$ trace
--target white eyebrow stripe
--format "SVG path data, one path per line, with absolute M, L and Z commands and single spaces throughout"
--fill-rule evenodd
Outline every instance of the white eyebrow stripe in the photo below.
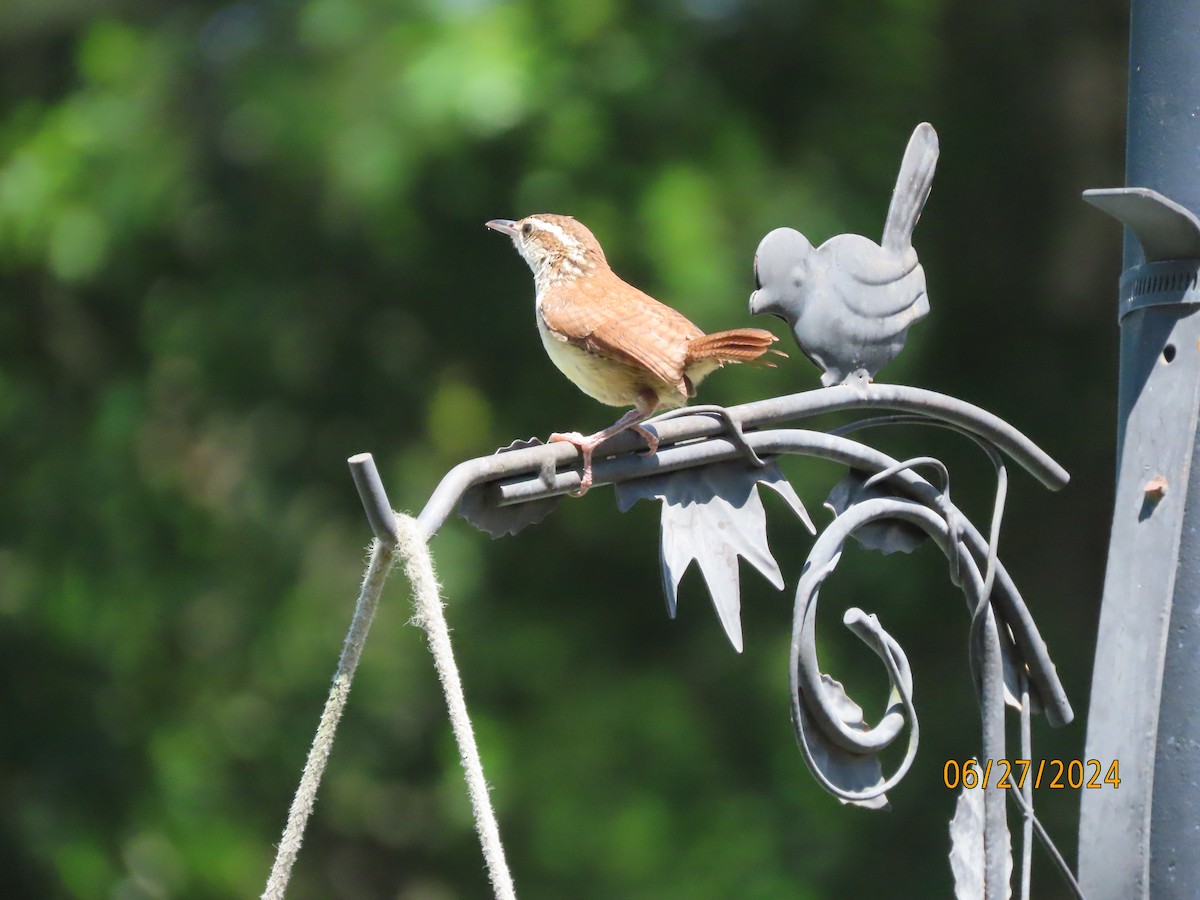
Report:
M 532 216 L 529 220 L 535 223 L 541 228 L 557 237 L 566 247 L 576 247 L 580 246 L 580 242 L 573 236 L 569 234 L 560 226 L 554 223 L 548 222 Z

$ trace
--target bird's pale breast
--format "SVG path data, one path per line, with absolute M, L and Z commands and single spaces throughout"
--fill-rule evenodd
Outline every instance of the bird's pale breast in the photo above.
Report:
M 674 385 L 668 385 L 645 370 L 586 350 L 566 341 L 561 340 L 547 327 L 539 313 L 537 317 L 539 332 L 548 356 L 556 367 L 587 395 L 606 405 L 621 407 L 635 406 L 642 390 L 648 388 L 656 392 L 660 408 L 673 408 L 683 405 L 687 398 L 678 391 Z

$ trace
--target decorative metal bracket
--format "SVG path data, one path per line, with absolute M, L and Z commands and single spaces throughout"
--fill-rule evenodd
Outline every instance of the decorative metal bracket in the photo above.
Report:
M 1043 711 L 1052 726 L 1066 725 L 1075 716 L 1037 626 L 997 551 L 1007 484 L 1006 455 L 1051 491 L 1064 487 L 1070 476 L 1056 461 L 1004 420 L 961 400 L 919 388 L 871 383 L 875 373 L 900 353 L 909 326 L 928 313 L 925 277 L 910 239 L 931 185 L 938 154 L 937 135 L 927 123 L 915 129 L 905 154 L 879 244 L 857 235 L 838 235 L 816 248 L 793 229 L 775 229 L 760 242 L 751 311 L 779 315 L 787 321 L 802 351 L 823 369 L 824 388 L 733 406 L 676 410 L 645 423 L 660 438 L 657 453 L 643 457 L 641 437 L 625 430 L 594 450 L 593 485 L 613 484 L 622 512 L 643 498 L 662 501 L 660 559 L 668 613 L 675 614 L 681 577 L 694 560 L 702 573 L 721 624 L 737 652 L 743 649 L 738 559 L 745 559 L 779 590 L 786 582 L 770 549 L 759 484 L 770 486 L 814 534 L 808 512 L 778 466 L 782 455 L 799 455 L 834 461 L 851 470 L 828 497 L 835 519 L 815 541 L 796 589 L 789 677 L 793 723 L 803 756 L 820 784 L 844 802 L 875 808 L 887 805 L 886 793 L 904 776 L 916 752 L 919 734 L 909 659 L 874 614 L 850 608 L 843 621 L 882 661 L 892 686 L 883 714 L 873 726 L 840 683 L 819 669 L 814 617 L 819 591 L 836 567 L 847 537 L 871 549 L 908 551 L 929 538 L 948 559 L 950 578 L 966 598 L 970 671 L 980 699 L 982 759 L 1006 759 L 1005 704 L 1021 710 L 1023 756 L 1029 756 L 1030 713 Z M 495 538 L 538 524 L 581 483 L 580 454 L 575 445 L 529 439 L 454 467 L 437 486 L 415 523 L 422 538 L 431 538 L 454 511 Z M 1151 191 L 1092 192 L 1091 201 L 1130 222 L 1146 244 L 1146 270 L 1130 283 L 1130 308 L 1196 298 L 1196 270 L 1179 268 L 1171 254 L 1200 248 L 1200 223 L 1186 211 Z M 931 456 L 900 461 L 847 436 L 865 427 L 930 424 L 962 433 L 984 448 L 997 473 L 996 503 L 986 537 L 951 503 L 947 468 Z M 979 803 L 963 795 L 954 827 L 953 868 L 978 874 L 979 892 L 989 900 L 1006 896 L 1012 867 L 1004 797 L 993 784 Z M 829 433 L 792 427 L 797 421 L 838 412 L 864 412 L 872 415 Z M 908 728 L 908 745 L 898 769 L 885 777 L 879 755 Z M 1025 846 L 1035 826 L 1031 794 L 1013 798 L 1025 811 Z M 932 482 L 916 470 L 933 470 Z
M 819 670 L 813 626 L 818 589 L 837 564 L 845 538 L 853 535 L 871 549 L 912 550 L 919 534 L 932 538 L 949 560 L 951 580 L 963 590 L 971 620 L 969 654 L 984 713 L 983 758 L 1005 758 L 1003 705 L 1022 710 L 1025 732 L 1029 713 L 1043 711 L 1052 726 L 1067 725 L 1075 716 L 1033 617 L 995 551 L 1007 477 L 998 453 L 1006 454 L 1052 491 L 1064 487 L 1070 478 L 1060 465 L 1010 424 L 964 401 L 922 389 L 859 381 L 731 407 L 722 417 L 684 411 L 651 421 L 661 441 L 658 453 L 647 459 L 636 436 L 620 433 L 596 451 L 593 467 L 594 484 L 614 484 L 622 511 L 644 497 L 663 500 L 661 559 L 669 615 L 675 615 L 679 579 L 692 560 L 697 560 L 721 622 L 736 650 L 742 651 L 737 557 L 746 558 L 777 588 L 784 582 L 767 544 L 765 520 L 756 487 L 760 480 L 778 491 L 806 525 L 812 522 L 778 468 L 777 457 L 796 453 L 845 464 L 852 473 L 831 491 L 829 504 L 838 516 L 814 544 L 797 590 L 790 673 L 793 721 L 804 758 L 820 784 L 844 802 L 874 808 L 888 805 L 886 794 L 904 775 L 915 754 L 919 735 L 910 668 L 904 651 L 875 616 L 852 608 L 843 620 L 883 661 L 892 686 L 883 717 L 873 727 L 837 680 Z M 462 463 L 446 475 L 417 519 L 424 533 L 432 535 L 454 509 L 492 536 L 514 533 L 545 517 L 557 502 L 579 485 L 578 452 L 570 445 L 520 442 L 494 455 Z M 985 448 L 1000 477 L 994 522 L 987 538 L 950 502 L 948 472 L 933 458 L 898 461 L 845 435 L 863 428 L 916 423 L 937 425 L 963 433 Z M 966 818 L 956 818 L 955 866 L 981 870 L 989 899 L 1008 881 L 1011 864 L 1003 791 L 987 791 L 980 816 L 982 859 L 959 845 L 973 845 Z M 894 412 L 861 420 L 830 433 L 776 426 L 839 411 Z M 908 725 L 909 735 L 904 760 L 892 775 L 883 775 L 878 756 Z M 1072 876 L 1032 814 L 1031 797 L 1013 798 L 1028 811 L 1026 832 L 1036 830 L 1070 885 Z M 932 467 L 938 476 L 936 485 L 915 472 L 917 466 Z
M 998 417 L 955 398 L 908 386 L 870 384 L 863 386 L 840 385 L 741 405 L 729 409 L 745 429 L 745 442 L 764 458 L 796 453 L 827 459 L 857 470 L 883 472 L 896 467 L 897 461 L 863 444 L 834 434 L 794 429 L 763 428 L 845 410 L 899 410 L 982 439 L 1011 457 L 1045 486 L 1055 491 L 1065 486 L 1070 475 L 1039 447 Z M 425 535 L 431 536 L 454 510 L 495 537 L 525 528 L 524 503 L 554 500 L 578 488 L 580 476 L 578 468 L 550 469 L 551 465 L 578 460 L 578 451 L 573 446 L 555 443 L 505 451 L 459 464 L 443 478 L 417 519 Z M 619 484 L 741 458 L 744 452 L 740 442 L 721 436 L 722 424 L 706 415 L 676 417 L 654 423 L 662 444 L 652 458 L 639 455 L 641 444 L 635 435 L 621 433 L 597 450 L 593 467 L 595 485 Z M 997 565 L 995 598 L 1030 670 L 1039 697 L 1052 725 L 1070 723 L 1074 715 L 1034 621 L 1003 565 Z M 939 489 L 911 471 L 903 468 L 886 479 L 889 488 L 941 514 L 945 504 Z M 980 532 L 964 520 L 962 540 L 977 557 L 986 560 L 988 543 Z M 715 597 L 725 589 L 709 585 Z M 756 552 L 769 555 L 765 542 Z

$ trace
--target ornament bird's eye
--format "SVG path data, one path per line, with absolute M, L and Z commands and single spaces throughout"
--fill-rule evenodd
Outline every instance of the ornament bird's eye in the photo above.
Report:
M 533 233 L 534 228 L 533 224 L 528 222 L 523 225 L 521 230 L 523 234 L 527 236 Z

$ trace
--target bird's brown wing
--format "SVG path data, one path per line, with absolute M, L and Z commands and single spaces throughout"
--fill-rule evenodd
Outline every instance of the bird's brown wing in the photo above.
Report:
M 540 309 L 546 326 L 559 338 L 600 356 L 618 360 L 632 366 L 644 369 L 667 384 L 679 385 L 683 378 L 688 342 L 704 333 L 683 315 L 623 282 L 614 275 L 606 273 L 576 283 L 565 289 L 548 291 Z

